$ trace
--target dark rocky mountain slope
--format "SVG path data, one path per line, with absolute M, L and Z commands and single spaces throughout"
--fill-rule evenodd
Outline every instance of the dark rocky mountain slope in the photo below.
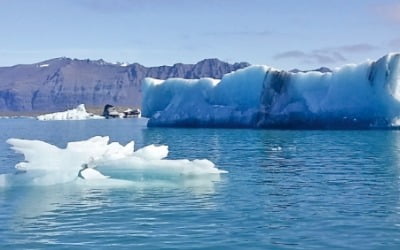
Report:
M 141 83 L 144 77 L 150 77 L 164 79 L 173 77 L 196 78 L 207 77 L 220 78 L 225 74 L 250 65 L 246 63 L 239 63 L 231 64 L 215 59 L 207 59 L 194 64 L 186 64 L 178 63 L 172 66 L 146 67 L 136 63 L 125 66 L 121 65 L 108 63 L 102 60 L 93 61 L 64 58 L 58 58 L 27 65 L 18 65 L 10 67 L 0 67 L 0 112 L 19 112 L 23 113 L 53 111 L 63 110 L 74 107 L 82 102 L 89 107 L 102 107 L 106 104 L 125 106 L 140 107 L 141 99 Z

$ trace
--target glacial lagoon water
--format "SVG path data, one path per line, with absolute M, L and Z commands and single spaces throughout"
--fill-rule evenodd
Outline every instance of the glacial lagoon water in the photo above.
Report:
M 142 120 L 133 119 L 125 120 L 63 121 L 43 122 L 30 119 L 1 119 L 0 124 L 0 173 L 11 173 L 15 164 L 22 160 L 22 156 L 14 153 L 5 142 L 8 138 L 40 139 L 64 148 L 68 141 L 82 140 L 97 135 L 110 136 L 111 140 L 126 143 L 134 139 L 138 148 L 152 143 L 169 145 L 170 158 L 207 158 L 216 164 L 218 168 L 229 171 L 206 185 L 183 179 L 169 180 L 156 175 L 153 180 L 136 180 L 136 186 L 88 185 L 78 185 L 71 183 L 49 186 L 25 186 L 0 188 L 0 249 L 179 249 L 303 249 L 400 249 L 400 131 L 381 130 L 369 131 L 302 131 L 231 129 L 193 129 L 147 128 Z M 129 175 L 121 174 L 121 178 L 129 179 Z

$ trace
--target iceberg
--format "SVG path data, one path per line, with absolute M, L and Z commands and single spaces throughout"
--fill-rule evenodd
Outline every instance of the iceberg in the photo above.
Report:
M 360 64 L 345 65 L 330 72 L 309 71 L 305 72 L 289 72 L 276 69 L 266 66 L 252 66 L 227 74 L 220 80 L 205 78 L 197 80 L 188 80 L 175 78 L 164 80 L 145 78 L 143 84 L 142 115 L 149 118 L 148 126 L 236 127 L 269 128 L 388 128 L 397 127 L 400 123 L 400 54 L 394 53 L 385 56 L 376 61 L 370 61 Z
M 37 116 L 38 121 L 39 120 L 45 121 L 54 120 L 77 120 L 98 119 L 104 119 L 104 117 L 102 116 L 95 115 L 87 112 L 84 104 L 80 104 L 74 109 L 68 110 L 66 111 L 53 113 L 42 115 Z
M 187 159 L 175 160 L 166 159 L 168 155 L 168 146 L 162 145 L 163 146 L 150 145 L 134 151 L 134 142 L 132 141 L 125 145 L 115 142 L 109 143 L 109 137 L 96 136 L 87 140 L 71 142 L 69 142 L 65 148 L 61 148 L 42 141 L 10 138 L 7 142 L 15 152 L 23 154 L 25 159 L 21 162 L 15 165 L 16 170 L 16 174 L 6 174 L 0 175 L 0 186 L 39 185 L 51 185 L 74 182 L 89 181 L 103 182 L 108 179 L 125 181 L 142 181 L 149 177 L 153 179 L 158 176 L 162 179 L 171 178 L 173 179 L 203 177 L 210 180 L 215 180 L 215 176 L 226 172 L 215 167 L 214 163 L 206 159 L 198 160 L 189 160 Z M 208 178 L 211 174 L 214 177 Z

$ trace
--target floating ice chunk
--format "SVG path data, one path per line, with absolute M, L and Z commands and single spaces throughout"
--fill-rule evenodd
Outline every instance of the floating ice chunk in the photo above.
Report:
M 278 146 L 273 146 L 272 148 L 271 146 L 271 151 L 282 151 L 282 147 Z
M 105 176 L 98 171 L 92 168 L 88 168 L 90 167 L 83 169 L 79 172 L 78 176 L 82 178 L 82 179 L 89 180 L 106 179 L 109 177 Z
M 37 119 L 45 121 L 50 120 L 76 120 L 97 119 L 104 119 L 104 117 L 102 116 L 95 115 L 87 112 L 84 104 L 80 104 L 74 109 L 68 110 L 63 112 L 59 112 L 53 113 L 37 116 Z
M 132 141 L 130 142 L 124 146 L 123 146 L 116 142 L 110 143 L 107 148 L 104 155 L 103 154 L 103 159 L 114 160 L 115 160 L 130 156 L 133 154 L 134 150 L 134 142 Z
M 50 185 L 75 181 L 80 178 L 87 180 L 101 180 L 116 176 L 118 177 L 123 169 L 124 177 L 129 176 L 133 177 L 135 174 L 146 175 L 151 174 L 154 176 L 203 176 L 211 174 L 218 174 L 226 172 L 216 168 L 214 164 L 208 160 L 166 160 L 168 153 L 168 147 L 151 145 L 138 150 L 134 152 L 134 141 L 130 142 L 126 145 L 122 145 L 117 142 L 109 143 L 109 137 L 96 136 L 87 140 L 71 142 L 67 144 L 66 148 L 60 148 L 42 141 L 34 140 L 12 139 L 7 140 L 7 142 L 15 152 L 23 154 L 25 158 L 23 162 L 18 163 L 15 167 L 20 174 L 10 175 L 0 175 L 0 185 Z M 107 172 L 107 176 L 103 175 L 103 170 Z
M 111 161 L 99 162 L 99 166 L 98 166 L 101 171 L 109 173 L 108 171 L 117 170 L 121 170 L 132 169 L 136 175 L 137 171 L 144 175 L 148 174 L 162 176 L 164 177 L 169 176 L 199 176 L 211 174 L 216 174 L 227 173 L 226 171 L 216 168 L 214 164 L 210 161 L 206 159 L 192 161 L 187 159 L 176 160 L 158 159 L 146 159 L 138 157 L 132 156 L 134 157 L 128 157 L 115 161 Z
M 160 146 L 150 145 L 137 150 L 134 154 L 134 156 L 144 159 L 149 160 L 160 160 L 166 158 L 168 155 L 168 146 Z
M 148 126 L 241 127 L 286 128 L 357 128 L 388 127 L 397 126 L 396 117 L 400 117 L 400 53 L 387 55 L 374 62 L 370 61 L 356 65 L 348 65 L 335 69 L 331 72 L 301 72 L 297 73 L 282 71 L 264 66 L 252 66 L 227 74 L 220 80 L 205 79 L 194 80 L 173 78 L 165 80 L 160 80 L 149 78 L 144 79 L 142 104 L 143 116 L 150 118 Z

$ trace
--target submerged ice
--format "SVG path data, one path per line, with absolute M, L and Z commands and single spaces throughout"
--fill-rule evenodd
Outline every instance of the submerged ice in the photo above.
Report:
M 317 71 L 293 73 L 279 70 L 265 66 L 252 66 L 226 75 L 220 80 L 206 78 L 197 80 L 175 79 L 161 80 L 146 78 L 143 83 L 143 100 L 142 105 L 143 115 L 150 118 L 148 126 L 191 126 L 246 127 L 291 127 L 295 128 L 330 127 L 390 127 L 400 125 L 400 54 L 389 54 L 375 62 L 371 61 L 357 65 L 347 65 L 329 72 L 322 73 Z
M 171 160 L 165 159 L 168 155 L 168 146 L 162 146 L 150 145 L 134 151 L 134 141 L 122 146 L 117 142 L 109 143 L 109 137 L 103 137 L 97 136 L 83 141 L 69 142 L 65 148 L 60 148 L 45 142 L 37 140 L 9 139 L 7 143 L 11 145 L 13 150 L 18 153 L 23 154 L 25 160 L 15 165 L 16 173 L 12 174 L 0 175 L 0 186 L 19 185 L 50 185 L 84 180 L 100 182 L 107 181 L 107 183 L 118 178 L 125 179 L 124 184 L 128 181 L 142 181 L 146 178 L 151 175 L 151 178 L 192 178 L 201 177 L 212 180 L 216 178 L 207 178 L 211 175 L 218 176 L 226 171 L 220 170 L 210 161 L 205 159 L 201 160 Z

